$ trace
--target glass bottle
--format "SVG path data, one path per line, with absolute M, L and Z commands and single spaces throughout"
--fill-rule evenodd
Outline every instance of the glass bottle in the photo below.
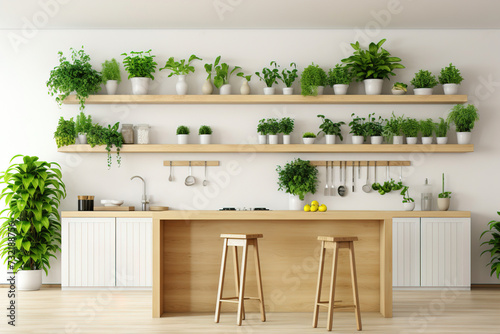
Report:
M 149 144 L 149 132 L 150 126 L 147 124 L 140 124 L 136 126 L 133 128 L 137 129 L 137 143 L 140 144 Z
M 425 183 L 422 189 L 421 198 L 421 211 L 431 211 L 432 209 L 432 197 L 433 199 L 432 190 L 432 186 L 428 183 L 428 179 L 426 177 L 425 182 Z
M 123 137 L 124 143 L 125 144 L 134 144 L 134 132 L 132 124 L 122 124 L 122 128 L 121 132 Z

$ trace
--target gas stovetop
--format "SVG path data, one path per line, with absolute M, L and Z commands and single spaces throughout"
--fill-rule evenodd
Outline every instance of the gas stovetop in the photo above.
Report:
M 270 209 L 262 207 L 250 208 L 244 208 L 246 207 L 240 208 L 228 207 L 224 207 L 218 210 L 221 211 L 269 211 Z

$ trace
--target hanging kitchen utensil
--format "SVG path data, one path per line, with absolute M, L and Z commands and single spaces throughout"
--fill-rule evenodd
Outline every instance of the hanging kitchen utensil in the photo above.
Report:
M 170 161 L 170 174 L 168 179 L 171 183 L 173 181 L 172 172 L 172 161 Z
M 340 167 L 342 178 L 341 182 L 343 183 L 338 187 L 338 194 L 342 197 L 344 197 L 346 194 L 347 190 L 345 186 L 346 177 L 346 166 L 347 162 L 344 162 L 344 170 L 342 170 L 342 160 L 340 163 Z
M 402 182 L 402 176 L 403 166 L 400 166 L 400 174 L 399 181 Z
M 335 193 L 334 178 L 334 161 L 331 161 L 331 175 L 330 179 L 331 183 L 330 190 L 330 196 L 334 196 L 336 192 Z
M 366 183 L 367 184 L 363 185 L 362 189 L 365 193 L 369 193 L 372 189 L 370 184 L 369 183 L 369 161 L 367 161 L 367 170 Z
M 185 185 L 187 186 L 191 186 L 195 184 L 196 182 L 196 181 L 195 177 L 192 176 L 191 161 L 189 161 L 189 174 L 186 178 L 185 181 Z
M 329 171 L 328 168 L 328 161 L 325 162 L 326 169 L 325 173 L 326 183 L 324 190 L 324 196 L 329 196 L 330 192 L 328 182 Z
M 361 162 L 359 160 L 358 163 L 358 179 L 361 179 L 361 174 L 360 169 L 361 171 L 360 166 Z
M 207 161 L 203 162 L 205 163 L 204 166 L 204 179 L 202 184 L 204 185 L 202 186 L 206 186 L 208 185 L 207 174 Z
M 390 174 L 389 167 L 390 169 L 389 164 L 389 162 L 387 162 L 386 171 L 386 181 L 388 181 L 389 183 L 390 179 L 389 178 Z
M 355 177 L 354 173 L 355 175 L 354 161 L 352 161 L 352 192 L 355 192 Z
M 377 171 L 376 166 L 377 168 L 377 163 L 378 162 L 374 161 L 374 183 L 373 181 L 372 188 L 374 191 L 375 189 L 373 189 L 373 183 L 374 184 L 377 182 L 376 171 Z

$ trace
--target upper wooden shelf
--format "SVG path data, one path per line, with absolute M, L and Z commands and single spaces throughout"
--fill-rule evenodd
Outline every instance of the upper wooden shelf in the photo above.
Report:
M 379 145 L 365 144 L 360 145 L 348 144 L 336 144 L 332 145 L 320 144 L 304 145 L 306 144 L 292 144 L 288 145 L 280 144 L 276 145 L 228 144 L 212 144 L 208 145 L 192 144 L 181 145 L 175 144 L 152 144 L 144 145 L 136 144 L 134 145 L 124 145 L 120 151 L 122 153 L 254 153 L 358 153 L 465 153 L 474 151 L 474 145 L 460 145 L 456 144 L 436 145 L 438 144 L 426 145 L 419 144 L 415 145 L 401 145 L 383 144 Z M 57 152 L 70 153 L 107 153 L 105 146 L 96 146 L 92 148 L 88 145 L 72 145 L 59 148 Z
M 91 95 L 86 99 L 86 104 L 462 104 L 467 102 L 467 95 L 323 95 L 314 97 L 310 96 L 305 97 L 301 95 Z M 70 95 L 64 101 L 65 104 L 79 104 L 75 95 Z

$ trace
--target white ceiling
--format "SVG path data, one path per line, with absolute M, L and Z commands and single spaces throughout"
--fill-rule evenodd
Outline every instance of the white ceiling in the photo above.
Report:
M 321 29 L 385 28 L 390 29 L 500 29 L 500 0 L 494 0 L 0 0 L 0 29 L 22 29 L 31 23 L 40 29 L 197 29 Z M 390 14 L 377 17 L 376 13 Z

